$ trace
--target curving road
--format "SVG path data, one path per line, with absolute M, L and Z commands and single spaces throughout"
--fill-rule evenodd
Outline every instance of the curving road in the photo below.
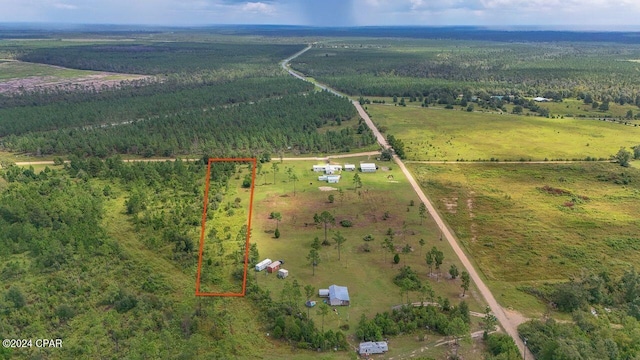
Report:
M 445 237 L 467 271 L 481 294 L 484 298 L 506 333 L 511 336 L 517 345 L 523 357 L 530 359 L 534 359 L 533 355 L 524 345 L 517 332 L 517 324 L 508 317 L 504 310 L 499 304 L 489 289 L 473 266 L 471 262 L 456 240 L 453 233 L 448 227 L 422 189 L 399 157 L 394 155 L 394 161 L 402 171 L 420 199 L 426 206 L 428 211 Z M 352 101 L 359 114 L 365 121 L 368 126 L 374 134 L 379 144 L 385 149 L 390 148 L 384 136 L 382 135 L 358 101 Z M 310 81 L 302 75 L 290 69 L 287 63 L 311 48 L 310 46 L 282 62 L 282 67 L 291 74 L 306 81 Z M 326 85 L 313 82 L 317 86 L 330 91 L 339 96 L 343 95 L 331 89 Z

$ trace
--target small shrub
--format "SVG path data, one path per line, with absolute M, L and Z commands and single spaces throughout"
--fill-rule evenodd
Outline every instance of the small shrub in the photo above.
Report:
M 365 241 L 370 242 L 368 241 L 373 241 L 374 239 L 374 237 L 370 234 L 366 235 L 363 239 Z
M 347 219 L 340 221 L 340 225 L 343 227 L 352 227 L 353 225 L 353 223 L 349 220 L 345 220 Z
M 280 233 L 279 229 L 276 229 L 274 233 L 274 237 L 277 239 L 278 238 L 280 238 Z

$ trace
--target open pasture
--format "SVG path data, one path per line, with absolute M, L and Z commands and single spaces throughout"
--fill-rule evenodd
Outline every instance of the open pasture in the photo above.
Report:
M 640 172 L 636 169 L 605 163 L 583 163 L 579 164 L 449 164 L 437 165 L 413 164 L 409 166 L 455 232 L 482 272 L 494 289 L 500 289 L 496 296 L 503 306 L 512 306 L 522 311 L 530 312 L 533 299 L 523 293 L 514 291 L 518 286 L 534 283 L 564 281 L 570 276 L 579 274 L 583 269 L 599 272 L 605 270 L 617 275 L 640 262 L 640 223 L 636 215 L 640 209 L 638 201 Z
M 322 301 L 317 295 L 318 289 L 334 284 L 348 287 L 352 305 L 348 307 L 338 307 L 325 318 L 325 329 L 337 330 L 339 326 L 349 325 L 347 334 L 354 335 L 361 314 L 370 317 L 377 312 L 389 311 L 392 306 L 406 302 L 406 297 L 392 281 L 401 266 L 407 265 L 416 271 L 423 283 L 428 281 L 437 296 L 448 297 L 453 305 L 461 300 L 460 280 L 448 280 L 448 270 L 453 263 L 462 271 L 462 267 L 445 241 L 441 241 L 438 229 L 430 218 L 420 219 L 418 199 L 399 169 L 392 163 L 378 162 L 373 158 L 380 168 L 376 173 L 357 173 L 361 178 L 363 186 L 355 191 L 352 180 L 356 172 L 343 171 L 339 184 L 329 184 L 317 180 L 319 173 L 310 169 L 318 162 L 301 161 L 278 163 L 279 168 L 274 186 L 272 172 L 263 177 L 258 176 L 254 206 L 252 241 L 257 243 L 261 259 L 284 260 L 284 268 L 289 270 L 289 277 L 283 280 L 265 272 L 249 271 L 260 286 L 270 290 L 275 299 L 279 300 L 285 282 L 297 281 L 302 286 L 311 285 L 316 289 L 311 300 Z M 327 238 L 331 245 L 320 247 L 320 261 L 314 271 L 307 258 L 314 238 L 318 237 L 321 243 L 324 239 L 324 226 L 314 224 L 314 214 L 329 211 L 335 218 L 335 225 L 328 225 Z M 434 246 L 445 253 L 440 280 L 428 276 L 429 271 L 424 259 L 426 253 Z M 465 298 L 473 311 L 484 311 L 484 302 L 472 285 Z M 393 253 L 382 249 L 382 244 L 390 228 L 393 235 L 394 251 L 400 255 L 400 264 L 393 265 Z M 346 238 L 339 251 L 333 239 L 338 231 Z M 309 311 L 317 326 L 321 326 L 322 320 L 314 308 Z M 358 164 L 368 158 L 341 159 L 340 163 Z M 283 220 L 278 224 L 269 217 L 270 212 L 280 212 Z M 293 189 L 294 184 L 287 176 L 288 168 L 297 176 L 295 195 Z M 419 292 L 410 292 L 409 301 L 421 301 Z M 281 234 L 280 239 L 273 236 L 277 225 Z M 353 225 L 345 228 L 340 222 L 349 220 Z M 366 235 L 371 235 L 374 241 L 363 241 Z M 425 246 L 420 246 L 419 239 L 425 239 Z M 335 201 L 330 204 L 329 195 L 333 195 Z
M 539 160 L 601 158 L 607 159 L 618 151 L 621 146 L 629 148 L 640 143 L 640 128 L 602 121 L 583 119 L 554 119 L 541 117 L 491 113 L 470 112 L 437 108 L 406 107 L 368 104 L 368 110 L 374 122 L 391 134 L 404 141 L 408 160 L 488 160 L 492 158 L 500 160 Z

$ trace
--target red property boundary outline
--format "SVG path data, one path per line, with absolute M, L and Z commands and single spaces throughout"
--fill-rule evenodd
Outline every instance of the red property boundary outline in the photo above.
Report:
M 199 255 L 197 272 L 195 296 L 224 297 L 244 297 L 246 292 L 246 287 L 251 229 L 251 224 L 253 205 L 254 193 L 256 174 L 257 158 L 209 158 L 207 169 L 203 212 L 200 238 Z M 239 293 L 226 292 L 226 293 L 200 292 L 200 284 L 202 264 L 206 222 L 209 193 L 211 170 L 211 164 L 215 162 L 248 162 L 252 164 L 252 178 L 251 183 L 249 209 L 247 225 L 247 232 L 245 245 L 244 264 L 244 271 L 242 285 L 242 291 Z

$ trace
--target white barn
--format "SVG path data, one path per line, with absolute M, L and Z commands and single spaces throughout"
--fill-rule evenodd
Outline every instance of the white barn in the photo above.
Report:
M 381 354 L 388 351 L 388 346 L 387 342 L 362 342 L 359 346 L 359 354 L 362 355 L 377 354 Z
M 344 167 L 345 171 L 355 171 L 356 167 L 354 164 L 345 164 Z
M 376 172 L 377 168 L 375 163 L 362 163 L 361 162 L 360 167 L 361 172 Z

